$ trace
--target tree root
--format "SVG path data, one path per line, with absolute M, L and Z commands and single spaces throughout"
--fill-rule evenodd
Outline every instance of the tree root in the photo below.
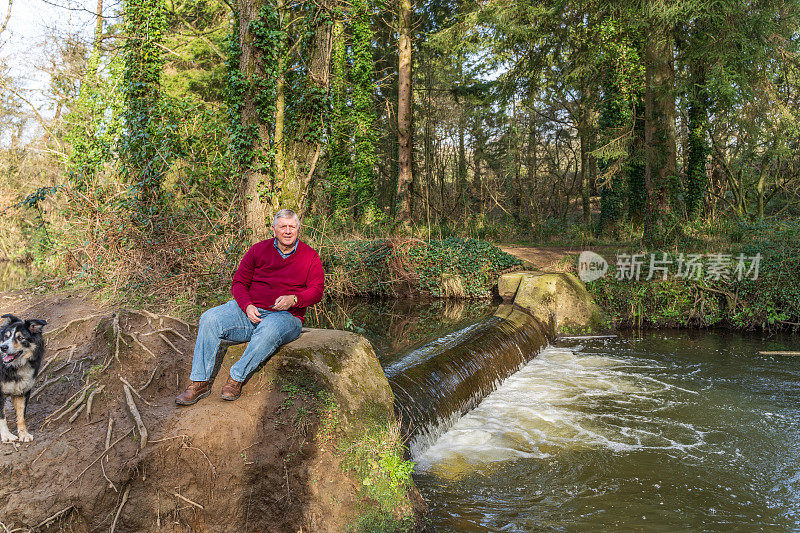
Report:
M 101 392 L 106 388 L 104 384 L 99 387 L 94 389 L 89 395 L 86 402 L 86 416 L 87 420 L 91 420 L 91 413 L 93 402 L 95 395 Z
M 128 387 L 133 393 L 147 405 L 152 407 L 152 404 L 145 399 L 124 377 L 120 376 L 119 377 L 120 381 L 122 381 L 124 385 Z
M 160 335 L 166 333 L 172 333 L 183 340 L 188 342 L 189 340 L 187 337 L 180 333 L 176 330 L 172 328 L 164 328 L 157 330 L 142 334 L 142 336 L 146 336 L 158 334 Z
M 132 428 L 108 446 L 105 449 L 98 457 L 94 460 L 77 476 L 67 485 L 67 487 L 79 479 L 95 464 L 99 461 L 117 444 L 134 431 Z
M 50 423 L 57 421 L 77 408 L 83 401 L 87 392 L 96 383 L 92 383 L 86 385 L 72 396 L 64 402 L 64 404 L 46 418 L 42 425 L 43 428 Z M 79 398 L 74 403 L 70 403 L 77 397 Z
M 137 430 L 140 436 L 139 451 L 142 451 L 147 444 L 148 440 L 148 433 L 133 399 L 130 385 L 125 384 L 123 388 L 127 405 L 130 413 L 136 424 Z
M 55 377 L 48 380 L 46 381 L 39 386 L 36 390 L 31 393 L 30 399 L 34 398 L 39 394 L 48 386 L 60 380 L 60 377 Z
M 176 497 L 181 500 L 202 510 L 205 510 L 205 507 L 203 505 L 193 501 L 183 496 L 176 492 L 171 493 Z
M 57 335 L 66 330 L 72 325 L 76 323 L 87 321 L 102 316 L 99 314 L 95 314 L 89 316 L 77 318 L 72 320 L 65 325 L 50 332 L 49 335 L 53 336 Z
M 179 350 L 164 334 L 160 333 L 159 332 L 159 337 L 174 350 L 182 355 L 183 355 L 183 351 Z
M 130 490 L 130 486 L 127 486 L 122 496 L 121 502 L 118 508 L 111 526 L 109 533 L 114 533 L 118 519 L 121 513 L 123 507 L 127 501 Z
M 141 392 L 147 388 L 152 382 L 154 378 L 156 373 L 159 369 L 159 366 L 156 366 L 148 379 L 146 383 L 137 389 L 138 392 Z

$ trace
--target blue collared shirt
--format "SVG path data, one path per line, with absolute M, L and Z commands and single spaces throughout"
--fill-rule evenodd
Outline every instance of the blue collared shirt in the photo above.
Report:
M 278 240 L 279 239 L 275 238 L 273 240 L 273 244 L 275 248 L 281 256 L 284 260 L 285 259 L 294 253 L 297 249 L 298 244 L 300 239 L 296 239 L 295 244 L 291 251 L 287 252 L 289 253 L 284 253 L 281 249 L 278 244 Z

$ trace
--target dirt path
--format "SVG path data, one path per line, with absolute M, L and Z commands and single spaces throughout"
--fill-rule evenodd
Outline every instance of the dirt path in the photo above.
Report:
M 498 248 L 526 262 L 526 267 L 541 271 L 554 272 L 575 271 L 578 257 L 583 250 L 590 250 L 596 252 L 607 258 L 613 258 L 618 247 L 614 245 L 572 246 L 556 246 L 536 247 L 498 244 Z

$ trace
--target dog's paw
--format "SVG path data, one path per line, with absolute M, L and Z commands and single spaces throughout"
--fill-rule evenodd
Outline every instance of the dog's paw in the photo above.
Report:
M 18 437 L 19 441 L 24 443 L 31 442 L 35 439 L 34 438 L 33 435 L 26 431 L 20 431 Z
M 9 432 L 10 433 L 6 433 L 2 434 L 1 438 L 3 443 L 12 443 L 18 441 L 18 437 L 13 434 Z

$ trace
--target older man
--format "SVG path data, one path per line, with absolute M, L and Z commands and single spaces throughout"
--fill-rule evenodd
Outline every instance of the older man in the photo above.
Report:
M 297 214 L 288 208 L 276 213 L 273 223 L 274 238 L 259 242 L 248 250 L 234 276 L 231 290 L 234 300 L 208 310 L 201 316 L 190 376 L 191 383 L 175 400 L 178 405 L 190 405 L 209 395 L 211 390 L 211 379 L 220 345 L 223 340 L 239 343 L 249 342 L 242 356 L 230 369 L 230 376 L 222 388 L 221 397 L 226 400 L 236 400 L 241 393 L 242 384 L 253 371 L 282 345 L 300 336 L 306 308 L 320 301 L 323 293 L 324 277 L 320 259 L 316 251 L 298 239 L 299 221 Z

